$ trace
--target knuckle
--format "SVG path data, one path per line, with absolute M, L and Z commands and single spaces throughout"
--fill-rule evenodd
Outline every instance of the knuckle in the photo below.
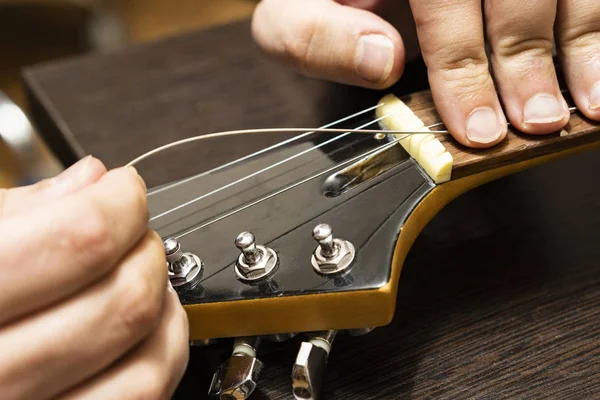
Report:
M 33 188 L 37 192 L 41 192 L 51 188 L 55 185 L 56 181 L 56 179 L 52 178 L 47 178 L 42 180 L 35 184 Z
M 569 18 L 568 13 L 559 14 L 557 25 L 557 38 L 560 46 L 571 46 L 578 47 L 598 44 L 600 39 L 600 20 L 597 16 L 600 10 L 596 2 L 580 2 Z
M 561 34 L 560 43 L 560 47 L 564 52 L 578 50 L 588 53 L 590 59 L 594 58 L 597 55 L 600 48 L 600 25 L 593 30 L 583 29 L 577 26 L 566 30 Z
M 132 212 L 141 217 L 145 217 L 149 214 L 146 191 L 139 182 L 140 178 L 131 174 L 126 175 L 126 181 L 123 185 L 124 190 L 122 191 L 123 203 L 128 212 Z
M 440 79 L 449 84 L 456 90 L 457 95 L 468 97 L 477 97 L 488 90 L 493 86 L 492 78 L 489 69 L 487 58 L 483 52 L 478 52 L 466 53 L 463 51 L 454 51 L 450 50 L 440 59 L 440 63 L 435 67 L 431 69 Z
M 551 81 L 555 80 L 555 70 L 552 58 L 553 41 L 543 37 L 507 37 L 500 39 L 494 49 L 493 56 L 501 75 L 518 77 L 519 81 L 537 81 L 542 80 Z M 502 79 L 499 84 L 506 84 L 506 79 Z
M 124 326 L 124 330 L 128 333 L 137 334 L 143 334 L 149 332 L 154 326 L 158 322 L 162 308 L 160 298 L 154 286 L 157 286 L 146 279 L 137 279 L 139 280 L 123 290 L 119 297 L 120 307 L 120 318 Z
M 127 332 L 140 333 L 149 332 L 156 324 L 161 316 L 166 292 L 166 273 L 165 262 L 161 263 L 159 254 L 163 254 L 164 262 L 164 250 L 160 251 L 159 247 L 152 241 L 145 238 L 145 243 L 141 245 L 147 248 L 142 250 L 141 259 L 134 261 L 135 265 L 129 266 L 132 270 L 124 281 L 124 285 L 118 294 L 120 317 Z
M 497 57 L 504 58 L 527 57 L 531 58 L 544 57 L 551 57 L 553 46 L 552 38 L 542 37 L 531 37 L 509 36 L 500 39 L 494 49 L 494 53 Z
M 436 60 L 434 65 L 429 66 L 434 70 L 446 70 L 450 71 L 455 70 L 463 71 L 480 72 L 484 70 L 487 72 L 488 68 L 488 62 L 483 45 L 477 41 L 464 41 L 454 43 L 450 45 L 447 44 L 433 49 L 427 54 L 431 59 Z
M 85 253 L 93 259 L 104 259 L 114 250 L 115 244 L 113 240 L 112 234 L 102 210 L 91 203 L 77 208 L 64 222 L 57 236 L 58 238 L 57 243 L 70 252 Z

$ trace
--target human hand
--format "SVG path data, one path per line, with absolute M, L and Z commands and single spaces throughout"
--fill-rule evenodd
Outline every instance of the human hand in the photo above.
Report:
M 256 9 L 253 17 L 252 32 L 257 43 L 269 54 L 294 66 L 307 75 L 380 90 L 393 85 L 401 76 L 406 58 L 419 49 L 415 44 L 416 37 L 427 68 L 433 98 L 440 116 L 456 140 L 469 147 L 478 148 L 490 147 L 502 141 L 507 131 L 507 119 L 520 131 L 531 134 L 548 134 L 563 128 L 569 120 L 568 107 L 560 91 L 552 58 L 553 36 L 569 89 L 579 110 L 590 119 L 600 121 L 600 2 L 596 0 L 541 0 L 531 1 L 509 0 L 388 0 L 263 0 Z M 488 60 L 485 49 L 485 36 L 491 53 Z M 388 22 L 376 14 L 385 16 Z
M 186 315 L 175 293 L 168 283 L 165 254 L 161 238 L 148 228 L 148 213 L 145 183 L 133 168 L 120 168 L 108 172 L 98 160 L 88 157 L 57 177 L 28 187 L 0 191 L 0 346 L 0 391 L 3 399 L 93 399 L 170 398 L 183 374 L 188 360 L 188 324 Z

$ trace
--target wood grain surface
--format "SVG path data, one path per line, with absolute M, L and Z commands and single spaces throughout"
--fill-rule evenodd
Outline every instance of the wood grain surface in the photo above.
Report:
M 338 337 L 332 352 L 323 398 L 351 400 L 386 399 L 600 399 L 600 229 L 599 152 L 572 157 L 482 186 L 451 203 L 423 231 L 409 255 L 400 280 L 397 311 L 394 322 L 361 338 Z M 36 120 L 52 147 L 60 151 L 66 164 L 87 153 L 96 154 L 112 168 L 159 144 L 200 133 L 224 129 L 321 124 L 377 101 L 384 94 L 306 80 L 265 60 L 251 42 L 246 22 L 209 31 L 195 33 L 115 53 L 37 67 L 28 71 L 26 76 Z M 152 184 L 190 174 L 261 147 L 279 138 L 251 138 L 199 148 L 194 158 L 167 158 L 143 168 L 143 174 Z M 291 399 L 290 370 L 298 347 L 298 340 L 262 348 L 260 358 L 266 365 L 255 400 Z M 227 342 L 212 349 L 193 348 L 189 368 L 175 398 L 179 399 L 205 399 L 212 372 L 227 355 Z M 414 78 L 402 79 L 397 89 L 408 93 L 423 88 L 425 82 Z

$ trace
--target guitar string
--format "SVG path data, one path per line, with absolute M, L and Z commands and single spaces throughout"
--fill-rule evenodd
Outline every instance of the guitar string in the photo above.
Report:
M 224 190 L 249 179 L 293 160 L 301 156 L 332 143 L 349 135 L 354 132 L 361 130 L 362 133 L 371 131 L 361 129 L 378 122 L 392 115 L 394 113 L 390 113 L 351 130 L 345 129 L 327 130 L 327 132 L 335 131 L 336 132 L 344 132 L 344 133 L 321 143 L 268 166 L 218 188 L 179 205 L 163 212 L 151 218 L 150 222 L 154 221 L 172 213 Z M 382 130 L 376 130 L 375 133 L 382 133 Z M 321 131 L 320 129 L 315 131 Z
M 405 131 L 381 129 L 375 129 L 371 130 L 363 129 L 358 130 L 350 128 L 339 129 L 323 128 L 325 129 L 315 128 L 261 128 L 259 129 L 250 129 L 226 131 L 200 135 L 172 142 L 149 151 L 126 164 L 126 167 L 132 166 L 155 154 L 173 147 L 192 142 L 207 139 L 235 135 L 255 133 L 271 133 L 294 132 L 307 132 L 305 131 L 336 133 L 352 131 L 359 133 L 379 134 L 383 133 L 388 134 L 428 134 L 432 132 L 424 131 Z M 451 134 L 446 130 L 444 131 L 436 131 L 436 133 L 445 134 Z M 378 119 L 379 120 L 392 115 L 392 113 Z
M 392 146 L 411 135 L 408 134 L 400 138 L 397 138 L 392 141 L 361 154 L 351 159 L 347 160 L 332 167 L 287 186 L 277 191 L 245 205 L 237 208 L 229 212 L 198 226 L 194 227 L 175 236 L 174 239 L 179 239 L 199 230 L 211 225 L 221 220 L 229 217 L 271 198 L 279 195 L 296 187 L 337 169 L 360 159 L 368 156 L 371 154 Z
M 175 239 L 179 239 L 222 220 L 238 213 L 246 209 L 254 206 L 273 197 L 277 196 L 283 193 L 332 171 L 365 157 L 367 157 L 371 154 L 396 144 L 412 135 L 409 133 L 392 141 L 361 154 L 351 159 L 347 160 L 328 169 L 313 175 L 291 185 L 289 185 L 277 191 L 245 205 L 237 208 L 229 212 L 200 225 L 183 232 L 175 237 Z M 443 123 L 438 123 L 427 126 L 427 128 L 430 129 L 437 126 L 443 125 Z M 571 113 L 576 111 L 577 107 L 570 107 L 569 112 Z M 437 133 L 441 131 L 432 131 L 430 132 Z
M 133 166 L 139 162 L 163 150 L 193 141 L 217 137 L 247 133 L 285 132 L 312 131 L 308 133 L 321 132 L 333 132 L 346 131 L 346 129 L 342 130 L 324 129 L 319 128 L 315 129 L 309 128 L 272 128 L 268 129 L 254 129 L 240 130 L 221 132 L 197 136 L 173 142 L 159 147 L 145 153 L 130 162 L 125 166 Z M 364 130 L 361 132 L 378 133 L 385 133 L 381 130 L 376 130 L 372 131 Z M 386 131 L 384 132 L 396 134 L 408 133 L 409 132 L 397 131 Z M 429 126 L 428 128 L 440 126 L 444 125 L 443 121 Z M 437 133 L 444 134 L 449 134 L 449 131 L 436 131 Z M 572 112 L 577 109 L 575 107 L 570 107 L 568 111 Z M 376 108 L 385 104 L 386 103 L 381 103 L 371 108 Z M 369 108 L 358 113 L 368 112 Z M 561 93 L 565 93 L 569 90 L 561 90 Z M 510 122 L 506 125 L 511 126 Z M 421 132 L 411 132 L 414 133 L 423 133 Z M 330 124 L 331 127 L 335 122 Z
M 162 192 L 175 186 L 181 185 L 198 178 L 218 171 L 255 157 L 280 147 L 298 140 L 315 133 L 315 131 L 311 131 L 293 137 L 289 139 L 279 142 L 273 145 L 255 152 L 222 165 L 194 176 L 180 180 L 171 184 L 167 184 L 148 193 L 147 196 L 150 196 Z M 362 115 L 370 111 L 372 111 L 384 105 L 384 103 L 379 103 L 379 104 L 357 112 L 353 114 L 319 127 L 318 129 L 328 128 L 351 119 Z
M 150 219 L 150 222 L 176 211 L 180 209 L 246 180 L 257 175 L 323 146 L 357 131 L 364 133 L 411 134 L 428 133 L 426 132 L 413 132 L 381 130 L 362 130 L 361 128 L 372 124 L 393 115 L 389 114 L 352 130 L 344 129 L 331 129 L 319 128 L 311 130 L 310 128 L 281 128 L 241 130 L 221 132 L 189 138 L 167 144 L 142 155 L 127 164 L 129 166 L 134 165 L 144 159 L 154 154 L 172 147 L 193 141 L 215 137 L 246 133 L 268 132 L 301 131 L 305 133 L 250 155 L 221 166 L 213 170 L 214 171 L 224 168 L 228 165 L 232 165 L 285 144 L 301 138 L 316 132 L 346 132 L 338 136 L 310 149 L 304 151 L 231 183 L 213 191 L 198 197 L 155 216 Z M 353 117 L 367 112 L 381 106 L 381 104 L 374 106 L 324 126 L 330 126 Z M 429 126 L 428 129 L 435 127 L 444 125 L 443 121 Z M 449 131 L 434 131 L 439 134 L 449 134 Z M 570 112 L 576 110 L 576 107 L 569 107 Z M 196 177 L 192 177 L 185 180 L 188 181 Z M 181 181 L 175 184 L 179 184 L 184 183 Z M 167 188 L 161 188 L 163 191 Z

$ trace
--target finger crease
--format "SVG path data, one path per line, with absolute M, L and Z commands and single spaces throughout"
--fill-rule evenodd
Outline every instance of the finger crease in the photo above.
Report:
M 283 39 L 283 45 L 286 53 L 291 56 L 296 68 L 300 70 L 301 72 L 306 73 L 309 65 L 309 54 L 311 54 L 313 43 L 317 34 L 318 27 L 320 26 L 321 14 L 319 14 L 309 20 L 298 21 L 297 29 L 292 29 L 295 37 Z
M 524 38 L 520 39 L 513 38 L 500 41 L 496 46 L 492 47 L 492 52 L 497 56 L 504 58 L 510 58 L 532 54 L 536 56 L 546 56 L 551 55 L 553 44 L 551 39 L 545 38 Z
M 561 44 L 560 46 L 562 50 L 570 47 L 574 47 L 578 48 L 587 47 L 596 43 L 600 43 L 600 31 L 587 31 L 583 32 L 579 29 L 574 29 L 564 33 L 561 38 Z

